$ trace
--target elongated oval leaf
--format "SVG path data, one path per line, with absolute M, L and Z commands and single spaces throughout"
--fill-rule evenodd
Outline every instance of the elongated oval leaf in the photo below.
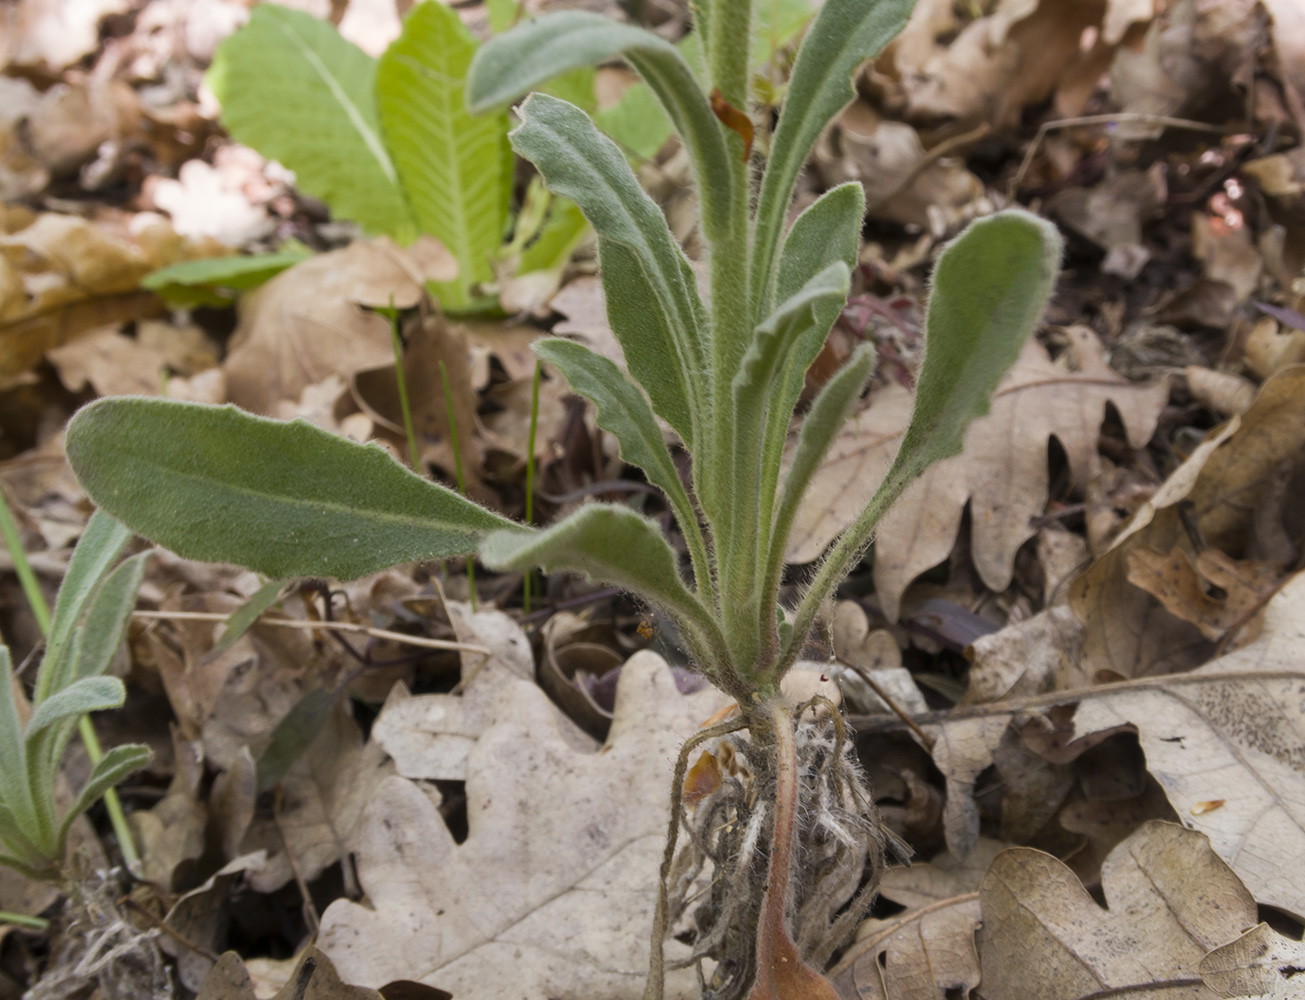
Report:
M 269 609 L 278 599 L 286 586 L 286 580 L 273 579 L 264 584 L 243 604 L 228 617 L 224 630 L 212 648 L 205 656 L 205 661 L 214 659 L 230 648 L 240 639 L 265 611 Z
M 466 72 L 478 45 L 456 12 L 442 3 L 419 3 L 407 14 L 401 34 L 382 55 L 377 66 L 376 93 L 381 129 L 418 229 L 441 240 L 461 266 L 458 280 L 439 289 L 445 308 L 463 308 L 471 302 L 470 285 L 493 279 L 492 261 L 503 241 L 513 180 L 513 159 L 507 136 L 509 124 L 507 111 L 475 117 L 467 111 L 464 97 Z
M 145 766 L 153 755 L 148 747 L 137 744 L 128 744 L 112 748 L 96 763 L 86 783 L 79 792 L 72 805 L 61 821 L 57 838 L 57 856 L 62 857 L 70 826 L 75 819 L 104 795 L 106 791 L 131 773 Z
M 95 677 L 106 672 L 123 641 L 148 559 L 154 553 L 147 551 L 128 558 L 110 573 L 97 593 L 86 614 L 83 637 L 70 676 L 74 678 Z
M 537 165 L 549 189 L 577 203 L 598 235 L 600 260 L 609 321 L 623 349 L 631 373 L 647 392 L 655 409 L 691 447 L 702 420 L 705 318 L 691 266 L 671 234 L 660 209 L 642 189 L 618 147 L 600 132 L 581 110 L 561 100 L 536 93 L 522 107 L 523 124 L 512 133 L 513 148 Z
M 469 75 L 468 99 L 473 110 L 484 110 L 515 100 L 563 72 L 579 67 L 597 65 L 623 55 L 650 86 L 687 146 L 694 167 L 704 213 L 704 232 L 710 240 L 724 232 L 733 181 L 724 134 L 693 74 L 675 46 L 647 30 L 584 11 L 560 11 L 521 23 L 510 31 L 489 41 L 474 58 Z
M 66 685 L 71 677 L 73 662 L 69 644 L 75 627 L 100 584 L 131 538 L 131 531 L 105 511 L 96 511 L 91 517 L 76 546 L 57 596 L 51 620 L 46 652 L 38 671 L 34 694 L 35 700 L 40 701 Z
M 488 568 L 524 570 L 538 565 L 548 571 L 568 571 L 580 573 L 596 581 L 613 584 L 651 601 L 683 623 L 702 627 L 708 620 L 706 610 L 686 586 L 678 569 L 676 556 L 657 525 L 626 507 L 598 503 L 584 506 L 544 531 L 502 530 L 489 535 L 480 546 L 480 557 Z
M 13 680 L 10 656 L 7 646 L 0 645 L 0 801 L 12 816 L 14 828 L 28 844 L 40 844 L 42 840 L 40 828 L 28 778 L 27 757 L 22 728 L 13 694 Z
M 102 399 L 80 410 L 69 424 L 65 448 L 75 473 L 93 500 L 136 531 L 189 558 L 240 563 L 272 577 L 325 576 L 349 579 L 398 563 L 474 552 L 480 535 L 514 523 L 406 470 L 378 446 L 351 443 L 302 420 L 287 423 L 249 415 L 235 408 L 126 397 Z
M 88 713 L 119 707 L 124 703 L 126 692 L 121 680 L 115 677 L 87 677 L 75 681 L 49 698 L 36 705 L 27 725 L 25 736 L 29 739 L 60 720 L 79 717 Z
M 916 0 L 826 0 L 807 32 L 791 75 L 763 179 L 756 224 L 752 278 L 755 309 L 759 319 L 769 301 L 779 240 L 797 177 L 818 137 L 838 112 L 856 96 L 851 77 L 863 61 L 878 54 L 906 23 Z
M 341 36 L 330 23 L 273 3 L 255 6 L 247 25 L 220 44 L 206 79 L 222 106 L 222 120 L 234 138 L 295 171 L 297 186 L 327 203 L 337 217 L 353 219 L 370 232 L 387 234 L 406 243 L 418 234 L 399 187 L 397 174 L 381 137 L 375 106 L 375 60 Z

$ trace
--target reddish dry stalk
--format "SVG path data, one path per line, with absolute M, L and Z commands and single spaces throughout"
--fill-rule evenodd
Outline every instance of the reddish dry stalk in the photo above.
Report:
M 765 707 L 773 727 L 776 759 L 776 792 L 773 837 L 768 878 L 758 926 L 756 978 L 748 1000 L 840 1000 L 830 981 L 803 962 L 785 924 L 792 853 L 795 845 L 798 778 L 796 747 L 790 706 L 781 698 L 772 698 Z

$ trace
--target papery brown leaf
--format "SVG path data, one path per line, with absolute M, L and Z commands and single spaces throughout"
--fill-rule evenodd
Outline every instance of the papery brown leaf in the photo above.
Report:
M 345 984 L 339 976 L 329 958 L 315 946 L 311 945 L 303 953 L 285 985 L 276 993 L 272 1000 L 382 1000 L 382 994 L 373 989 Z M 254 984 L 240 956 L 234 952 L 226 952 L 220 958 L 199 992 L 197 1000 L 256 1000 Z
M 1069 331 L 1077 361 L 1076 371 L 1050 360 L 1045 349 L 1032 339 L 994 396 L 991 413 L 970 424 L 963 453 L 933 465 L 884 518 L 877 533 L 874 570 L 877 595 L 887 617 L 896 620 L 903 591 L 918 574 L 944 560 L 951 551 L 967 499 L 972 513 L 972 558 L 984 582 L 995 591 L 1005 590 L 1012 578 L 1015 550 L 1036 532 L 1030 520 L 1045 509 L 1048 483 L 1047 438 L 1054 435 L 1066 451 L 1073 481 L 1085 484 L 1098 469 L 1097 438 L 1108 401 L 1120 412 L 1134 448 L 1147 442 L 1169 393 L 1164 383 L 1132 384 L 1106 368 L 1101 343 L 1091 331 L 1075 327 Z M 797 515 L 787 558 L 794 563 L 815 559 L 859 511 L 890 464 L 909 419 L 911 400 L 905 388 L 888 386 L 839 434 Z

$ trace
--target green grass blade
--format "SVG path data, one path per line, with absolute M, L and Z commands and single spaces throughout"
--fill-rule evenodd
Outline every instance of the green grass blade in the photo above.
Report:
M 398 563 L 474 553 L 479 537 L 512 522 L 408 471 L 377 446 L 352 443 L 303 421 L 283 422 L 256 417 L 233 408 L 143 398 L 107 398 L 84 407 L 69 424 L 65 445 L 69 461 L 88 494 L 102 507 L 142 534 L 189 558 L 240 563 L 272 577 L 321 576 L 351 579 Z

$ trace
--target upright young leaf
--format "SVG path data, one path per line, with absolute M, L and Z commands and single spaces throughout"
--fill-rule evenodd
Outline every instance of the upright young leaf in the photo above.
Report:
M 799 607 L 793 634 L 806 635 L 820 604 L 867 545 L 878 522 L 908 484 L 933 463 L 962 451 L 964 432 L 971 419 L 988 412 L 992 394 L 1041 317 L 1058 275 L 1063 242 L 1054 225 L 1024 210 L 1008 210 L 974 222 L 943 251 L 934 269 L 926 314 L 926 347 L 910 422 L 892 466 L 863 511 L 826 556 Z M 785 665 L 797 654 L 792 647 L 786 652 Z
M 660 209 L 642 189 L 621 152 L 577 107 L 543 94 L 533 94 L 521 108 L 523 123 L 511 135 L 513 147 L 537 166 L 550 190 L 577 203 L 599 236 L 599 256 L 610 324 L 623 348 L 630 371 L 648 393 L 655 411 L 664 418 L 691 447 L 705 417 L 703 410 L 705 387 L 704 313 L 691 267 L 671 234 Z
M 327 203 L 337 217 L 355 220 L 370 232 L 385 234 L 405 243 L 419 235 L 398 184 L 398 175 L 382 140 L 375 108 L 375 60 L 341 36 L 330 23 L 276 4 L 255 5 L 248 24 L 220 44 L 206 79 L 221 104 L 223 122 L 233 137 L 295 171 L 297 186 Z
M 136 531 L 189 558 L 240 563 L 272 577 L 325 576 L 349 579 L 398 563 L 471 553 L 485 533 L 514 523 L 410 472 L 376 445 L 357 445 L 301 420 L 288 423 L 253 416 L 236 409 L 130 396 L 98 400 L 79 411 L 69 423 L 65 448 L 74 471 L 91 499 Z
M 856 95 L 851 77 L 863 61 L 878 54 L 906 23 L 916 0 L 826 0 L 807 32 L 791 76 L 763 178 L 756 224 L 752 277 L 754 315 L 764 315 L 776 277 L 774 272 L 780 236 L 797 177 L 808 155 L 823 130 Z
M 45 654 L 38 670 L 34 693 L 35 700 L 39 702 L 71 681 L 74 663 L 70 643 L 75 629 L 93 595 L 131 538 L 131 531 L 105 511 L 97 510 L 91 517 L 74 551 L 57 596 L 52 616 Z
M 147 563 L 153 552 L 146 551 L 126 559 L 108 575 L 87 610 L 82 642 L 70 674 L 73 679 L 99 676 L 107 671 L 123 641 Z
M 724 134 L 693 74 L 675 46 L 647 30 L 586 11 L 560 11 L 526 21 L 486 43 L 473 62 L 469 76 L 469 99 L 473 110 L 483 110 L 513 101 L 566 70 L 602 63 L 623 55 L 653 90 L 687 146 L 701 194 L 704 233 L 712 240 L 724 229 L 733 181 Z
M 436 236 L 450 251 L 461 266 L 458 280 L 439 289 L 445 307 L 464 308 L 471 301 L 470 286 L 493 279 L 492 261 L 504 238 L 513 178 L 513 160 L 507 137 L 509 124 L 506 110 L 481 116 L 472 116 L 465 107 L 465 76 L 478 44 L 455 11 L 442 3 L 417 3 L 408 14 L 401 34 L 379 59 L 376 76 L 376 97 L 381 128 L 402 188 L 419 230 Z
M 153 755 L 148 747 L 137 744 L 128 744 L 113 748 L 104 754 L 94 766 L 90 775 L 71 806 L 61 820 L 56 839 L 56 856 L 62 858 L 70 826 L 75 819 L 104 795 L 106 791 L 131 773 L 145 766 Z
M 14 829 L 30 844 L 39 845 L 43 840 L 28 775 L 28 763 L 21 724 L 13 694 L 13 676 L 8 648 L 0 645 L 0 802 L 12 816 Z

